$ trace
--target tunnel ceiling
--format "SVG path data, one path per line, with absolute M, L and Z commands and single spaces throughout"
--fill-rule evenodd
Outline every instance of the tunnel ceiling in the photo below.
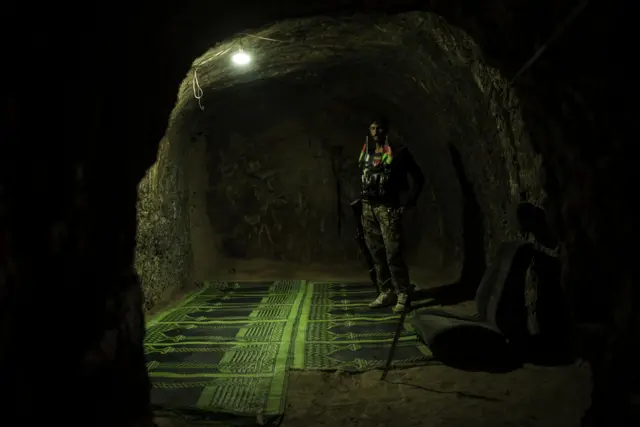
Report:
M 359 15 L 347 18 L 318 17 L 280 22 L 256 31 L 248 31 L 218 45 L 194 61 L 192 72 L 196 71 L 198 83 L 206 92 L 251 81 L 281 76 L 305 69 L 311 74 L 325 68 L 337 65 L 346 66 L 360 64 L 384 70 L 394 76 L 410 80 L 426 93 L 436 97 L 438 93 L 452 94 L 455 90 L 455 83 L 464 71 L 469 71 L 469 65 L 478 59 L 478 51 L 472 41 L 461 31 L 446 24 L 443 19 L 431 14 L 415 12 L 393 16 L 383 15 Z M 228 54 L 242 48 L 255 58 L 249 67 L 237 67 L 230 63 Z M 181 88 L 179 107 L 185 102 L 193 98 L 192 78 L 187 78 Z
M 483 63 L 478 47 L 463 31 L 448 24 L 443 18 L 423 11 L 392 15 L 359 15 L 338 18 L 320 17 L 283 21 L 257 30 L 245 31 L 217 45 L 195 60 L 189 74 L 180 86 L 178 101 L 171 117 L 169 135 L 171 140 L 179 140 L 201 123 L 212 122 L 233 111 L 241 115 L 246 100 L 267 95 L 266 84 L 284 91 L 293 91 L 296 86 L 318 100 L 315 114 L 330 116 L 338 123 L 343 110 L 360 111 L 344 119 L 346 126 L 365 125 L 372 111 L 383 110 L 388 112 L 406 144 L 414 151 L 427 175 L 449 228 L 459 230 L 461 226 L 461 195 L 447 146 L 452 143 L 460 152 L 483 209 L 489 241 L 507 238 L 516 229 L 510 207 L 524 192 L 534 198 L 538 196 L 537 161 L 527 143 L 516 100 L 497 71 Z M 253 57 L 249 66 L 239 67 L 231 63 L 230 55 L 241 48 Z M 201 88 L 201 110 L 195 96 Z

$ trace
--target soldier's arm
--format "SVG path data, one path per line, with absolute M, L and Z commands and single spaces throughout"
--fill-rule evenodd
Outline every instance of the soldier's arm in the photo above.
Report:
M 420 195 L 423 189 L 424 185 L 425 178 L 423 173 L 412 154 L 406 149 L 405 150 L 404 155 L 406 156 L 405 159 L 407 171 L 412 180 L 412 184 L 407 201 L 407 205 L 411 206 L 415 206 Z

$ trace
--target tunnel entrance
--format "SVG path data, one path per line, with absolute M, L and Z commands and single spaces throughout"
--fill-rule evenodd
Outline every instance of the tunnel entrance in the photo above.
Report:
M 413 213 L 405 217 L 406 251 L 412 281 L 420 290 L 453 282 L 464 291 L 449 305 L 471 299 L 497 244 L 518 233 L 509 216 L 521 193 L 540 194 L 535 157 L 528 146 L 516 104 L 505 104 L 499 95 L 507 86 L 498 73 L 480 62 L 474 43 L 463 33 L 430 14 L 412 13 L 388 17 L 324 18 L 284 22 L 219 44 L 197 60 L 183 83 L 155 164 L 140 184 L 137 268 L 146 292 L 146 306 L 151 314 L 145 346 L 154 407 L 160 413 L 178 412 L 187 416 L 273 416 L 283 413 L 291 372 L 330 372 L 370 373 L 384 366 L 396 329 L 400 331 L 393 367 L 408 368 L 434 363 L 431 351 L 408 326 L 397 329 L 399 318 L 387 310 L 373 311 L 367 306 L 376 296 L 354 242 L 357 221 L 349 205 L 358 196 L 360 175 L 357 162 L 372 114 L 386 112 L 394 123 L 389 138 L 410 148 L 428 181 Z M 228 59 L 239 50 L 253 56 L 243 69 Z M 177 293 L 181 300 L 165 311 L 164 303 Z
M 161 227 L 179 221 L 181 230 L 188 227 L 190 236 L 186 241 L 183 234 L 164 239 L 173 252 L 178 250 L 192 261 L 173 266 L 161 281 L 156 273 L 142 282 L 157 280 L 163 283 L 194 283 L 215 278 L 243 279 L 270 271 L 280 278 L 302 278 L 297 269 L 281 263 L 301 264 L 321 274 L 329 262 L 333 276 L 358 276 L 357 248 L 351 236 L 355 223 L 347 207 L 353 199 L 357 180 L 355 164 L 369 118 L 374 111 L 389 112 L 394 122 L 392 138 L 409 147 L 427 177 L 424 195 L 418 202 L 418 214 L 408 217 L 407 254 L 416 282 L 441 284 L 454 281 L 462 266 L 462 191 L 452 162 L 446 144 L 455 143 L 466 159 L 487 158 L 486 162 L 465 165 L 471 180 L 485 182 L 477 195 L 485 220 L 487 257 L 492 257 L 495 242 L 504 240 L 514 233 L 510 212 L 523 188 L 534 196 L 540 192 L 532 151 L 528 148 L 516 105 L 504 105 L 497 95 L 502 92 L 500 76 L 477 59 L 475 46 L 468 36 L 433 15 L 418 12 L 391 16 L 360 16 L 340 19 L 322 18 L 285 22 L 228 40 L 198 58 L 183 84 L 157 164 L 175 165 L 157 168 L 153 189 L 164 193 L 163 207 L 157 209 L 158 234 L 148 230 L 147 235 L 170 234 Z M 229 59 L 238 48 L 252 55 L 252 61 L 241 68 Z M 138 271 L 142 275 L 157 268 L 143 264 L 156 258 L 139 253 Z

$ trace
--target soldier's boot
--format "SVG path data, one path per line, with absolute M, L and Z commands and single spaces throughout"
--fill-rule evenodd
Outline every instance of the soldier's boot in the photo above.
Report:
M 396 303 L 393 308 L 393 313 L 396 314 L 400 314 L 406 310 L 410 309 L 408 302 L 408 294 L 406 293 L 398 293 Z
M 397 299 L 395 292 L 392 290 L 388 290 L 380 293 L 376 299 L 368 305 L 371 308 L 378 308 L 391 306 L 396 303 Z

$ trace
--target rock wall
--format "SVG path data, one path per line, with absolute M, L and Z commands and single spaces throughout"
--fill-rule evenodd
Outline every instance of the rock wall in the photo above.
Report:
M 148 311 L 169 299 L 171 295 L 193 283 L 189 212 L 187 202 L 188 198 L 185 174 L 185 152 L 189 147 L 176 147 L 167 137 L 160 142 L 157 160 L 149 169 L 139 184 L 138 189 L 136 244 L 135 259 L 135 270 L 140 278 L 144 295 L 144 309 Z
M 264 132 L 253 132 L 245 129 L 242 135 L 233 131 L 225 140 L 212 141 L 209 153 L 212 189 L 209 195 L 208 211 L 223 253 L 230 258 L 259 258 L 300 263 L 319 262 L 346 262 L 355 260 L 356 253 L 350 233 L 345 233 L 337 228 L 347 209 L 338 209 L 338 200 L 344 203 L 338 191 L 338 178 L 332 169 L 341 165 L 333 165 L 329 147 L 323 147 L 321 137 L 311 133 L 297 122 L 279 121 Z
M 224 255 L 220 253 L 220 240 L 212 225 L 213 221 L 208 211 L 209 199 L 213 184 L 210 179 L 210 171 L 208 167 L 210 153 L 206 135 L 200 133 L 190 138 L 188 134 L 180 140 L 188 149 L 187 160 L 184 166 L 187 183 L 189 218 L 189 231 L 193 260 L 192 270 L 194 282 L 200 283 L 220 277 L 220 273 L 227 273 L 228 269 L 226 265 Z
M 188 166 L 190 195 L 198 194 L 197 201 L 190 201 L 193 228 L 195 215 L 201 218 L 201 230 L 196 233 L 192 230 L 192 241 L 199 239 L 198 249 L 194 248 L 195 270 L 212 277 L 225 271 L 224 259 L 258 259 L 306 264 L 313 263 L 360 265 L 360 254 L 354 239 L 356 223 L 349 203 L 359 197 L 359 174 L 357 162 L 371 112 L 370 108 L 354 108 L 333 99 L 323 97 L 312 79 L 286 91 L 278 84 L 261 87 L 253 85 L 234 91 L 216 93 L 215 99 L 226 108 L 222 111 L 210 102 L 204 111 L 194 111 L 174 133 L 184 135 L 193 134 L 200 145 L 196 160 Z M 433 183 L 429 180 L 419 204 L 420 214 L 409 216 L 406 231 L 409 260 L 422 267 L 428 264 L 440 269 L 449 260 L 442 254 L 447 247 L 450 230 L 444 230 L 434 195 Z M 403 141 L 404 135 L 396 129 L 391 137 Z M 209 254 L 219 261 L 217 266 Z
M 533 149 L 521 113 L 520 102 L 515 92 L 501 72 L 484 61 L 478 44 L 464 31 L 447 23 L 445 19 L 434 14 L 412 13 L 404 16 L 413 26 L 426 28 L 416 39 L 418 53 L 411 61 L 421 60 L 417 65 L 428 71 L 429 61 L 439 62 L 443 59 L 450 64 L 456 72 L 440 79 L 439 83 L 449 97 L 441 100 L 442 107 L 437 116 L 436 124 L 441 138 L 454 145 L 460 153 L 463 164 L 481 208 L 485 230 L 484 243 L 487 259 L 491 260 L 499 243 L 516 237 L 518 229 L 514 214 L 516 204 L 523 200 L 538 202 L 544 197 L 539 176 L 541 157 Z M 417 83 L 424 91 L 433 86 L 433 71 L 428 74 L 416 75 Z

